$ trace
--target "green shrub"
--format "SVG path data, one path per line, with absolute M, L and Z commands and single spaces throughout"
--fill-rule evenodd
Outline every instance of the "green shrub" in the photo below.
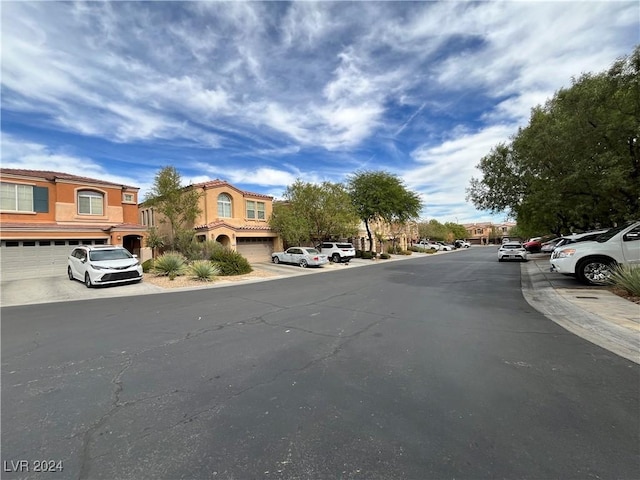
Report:
M 420 247 L 414 246 L 410 246 L 409 249 L 409 251 L 413 252 L 424 253 L 425 251 L 425 249 Z
M 195 260 L 189 267 L 191 275 L 195 279 L 203 281 L 210 281 L 220 274 L 220 272 L 216 265 L 211 262 L 207 260 Z
M 153 266 L 154 262 L 153 259 L 148 259 L 141 264 L 144 273 L 147 273 L 153 270 Z
M 172 251 L 164 254 L 157 258 L 154 263 L 153 268 L 154 273 L 161 276 L 168 276 L 172 281 L 176 276 L 185 275 L 188 270 L 186 263 L 186 258 L 178 252 Z
M 246 274 L 251 272 L 252 268 L 246 258 L 237 252 L 226 248 L 216 248 L 210 258 L 219 270 L 221 276 L 230 276 Z
M 615 286 L 625 291 L 629 294 L 635 296 L 640 296 L 640 267 L 634 268 L 628 265 L 618 265 L 613 270 L 613 272 L 610 278 L 610 282 Z
M 193 239 L 189 248 L 187 258 L 190 260 L 206 260 L 210 259 L 213 254 L 218 250 L 226 248 L 220 243 L 212 240 L 199 241 L 197 237 Z
M 402 255 L 411 255 L 412 253 L 412 251 L 408 250 L 403 250 L 399 253 Z
M 391 245 L 387 248 L 387 252 L 385 253 L 392 254 L 402 254 L 402 250 L 403 251 L 400 245 L 396 244 L 397 245 Z
M 356 250 L 356 258 L 362 258 L 363 251 L 361 250 Z
M 392 256 L 387 253 L 381 253 L 380 255 L 380 259 L 387 259 L 392 258 L 390 257 Z
M 373 259 L 375 258 L 377 254 L 376 252 L 366 251 L 362 251 L 362 259 Z

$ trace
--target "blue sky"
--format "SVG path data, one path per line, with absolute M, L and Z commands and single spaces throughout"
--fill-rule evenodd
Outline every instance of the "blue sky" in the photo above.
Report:
M 424 201 L 423 218 L 457 222 L 504 221 L 504 215 L 490 215 L 465 202 L 465 190 L 481 158 L 528 123 L 529 111 L 584 72 L 604 72 L 618 57 L 629 54 L 640 41 L 640 7 L 637 1 L 565 2 L 191 2 L 2 2 L 2 167 L 63 171 L 137 186 L 144 195 L 160 167 L 174 164 L 187 184 L 220 177 L 245 190 L 281 197 L 285 188 L 296 180 L 341 182 L 358 170 L 383 170 L 399 175 Z

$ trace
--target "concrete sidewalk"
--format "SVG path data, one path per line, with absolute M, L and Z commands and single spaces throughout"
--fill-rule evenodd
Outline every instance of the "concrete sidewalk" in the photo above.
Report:
M 632 361 L 640 364 L 640 305 L 621 298 L 602 287 L 583 287 L 572 278 L 549 272 L 548 258 L 533 259 L 521 265 L 522 287 L 524 297 L 531 306 L 567 330 L 595 344 Z

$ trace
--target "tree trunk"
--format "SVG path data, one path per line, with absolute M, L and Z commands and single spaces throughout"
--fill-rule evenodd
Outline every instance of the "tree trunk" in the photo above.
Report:
M 369 251 L 373 251 L 373 243 L 372 234 L 369 227 L 369 223 L 368 220 L 365 220 L 365 225 L 369 241 Z

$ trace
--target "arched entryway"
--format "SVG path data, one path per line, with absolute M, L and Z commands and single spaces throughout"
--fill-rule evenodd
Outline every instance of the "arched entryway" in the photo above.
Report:
M 231 244 L 231 239 L 226 235 L 223 234 L 218 236 L 215 239 L 215 241 L 221 244 L 225 247 L 230 248 Z

